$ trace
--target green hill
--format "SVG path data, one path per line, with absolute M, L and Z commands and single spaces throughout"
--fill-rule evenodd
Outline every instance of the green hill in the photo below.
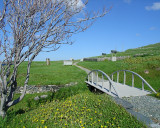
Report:
M 155 43 L 157 44 L 153 44 L 141 47 L 133 49 L 129 49 L 124 52 L 120 52 L 119 54 L 130 55 L 142 54 L 143 57 L 143 55 L 147 56 L 151 56 L 160 55 L 160 43 Z
M 90 70 L 97 69 L 104 71 L 105 73 L 109 75 L 114 72 L 118 70 L 130 70 L 135 72 L 139 74 L 157 91 L 159 91 L 160 89 L 159 83 L 160 83 L 160 43 L 156 43 L 151 45 L 145 46 L 138 48 L 133 49 L 129 49 L 124 52 L 119 52 L 118 51 L 117 56 L 130 56 L 130 58 L 122 59 L 124 60 L 119 60 L 115 62 L 109 61 L 107 60 L 99 62 L 80 62 L 79 65 L 84 67 L 90 69 Z M 136 87 L 141 88 L 141 84 L 142 85 L 140 80 L 137 80 L 137 84 Z M 131 85 L 131 80 L 128 79 L 128 85 Z M 111 56 L 111 54 L 107 54 L 106 56 Z M 104 57 L 106 57 L 104 56 L 99 56 L 99 58 Z M 147 86 L 146 89 L 148 90 Z M 146 73 L 147 72 L 149 73 Z
M 137 48 L 131 49 L 129 49 L 123 52 L 118 52 L 116 56 L 143 56 L 141 57 L 146 56 L 155 56 L 160 55 L 160 43 L 157 43 L 153 44 Z M 98 58 L 109 57 L 112 55 L 110 54 L 106 54 L 108 55 L 103 55 L 92 57 L 90 58 Z

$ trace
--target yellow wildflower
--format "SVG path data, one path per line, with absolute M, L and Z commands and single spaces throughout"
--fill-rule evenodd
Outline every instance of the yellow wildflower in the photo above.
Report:
M 44 124 L 45 120 L 41 120 L 41 123 Z

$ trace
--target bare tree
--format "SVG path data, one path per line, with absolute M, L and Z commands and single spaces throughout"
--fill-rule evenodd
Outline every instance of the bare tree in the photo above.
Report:
M 71 44 L 70 37 L 74 34 L 85 31 L 89 27 L 90 27 L 96 18 L 104 16 L 107 12 L 106 8 L 100 13 L 93 13 L 89 14 L 87 11 L 86 6 L 88 3 L 88 1 L 83 2 L 80 0 L 10 0 L 5 12 L 5 16 L 2 17 L 6 25 L 0 28 L 3 33 L 3 38 L 0 46 L 1 58 L 4 58 L 1 64 L 0 78 L 1 90 L 1 97 L 0 116 L 5 117 L 8 108 L 16 104 L 22 100 L 25 94 L 29 79 L 30 70 L 31 64 L 35 57 L 42 51 L 49 51 L 53 50 L 54 51 L 58 49 L 62 44 Z M 17 87 L 17 72 L 19 66 L 24 60 L 28 60 L 27 73 L 26 78 L 24 84 L 24 90 L 20 97 L 13 101 L 14 93 Z

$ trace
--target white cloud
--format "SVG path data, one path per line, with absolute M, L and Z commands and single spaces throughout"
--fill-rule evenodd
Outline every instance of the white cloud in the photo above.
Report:
M 148 29 L 153 30 L 157 29 L 155 28 L 157 27 L 151 27 Z
M 138 33 L 136 33 L 136 36 L 140 36 L 140 34 Z
M 65 5 L 66 6 L 73 10 L 80 9 L 84 8 L 85 6 L 85 4 L 81 1 L 83 0 L 51 0 L 54 2 L 52 3 L 57 2 L 63 2 Z
M 132 0 L 123 0 L 124 2 L 130 4 Z
M 84 2 L 83 4 L 82 0 L 64 0 L 66 5 L 67 6 L 71 9 L 73 10 L 80 9 L 85 7 Z
M 155 4 L 154 2 L 152 6 L 146 6 L 145 9 L 149 11 L 152 10 L 160 10 L 160 2 L 155 2 Z

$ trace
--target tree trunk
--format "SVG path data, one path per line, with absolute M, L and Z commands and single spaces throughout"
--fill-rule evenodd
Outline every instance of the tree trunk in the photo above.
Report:
M 0 111 L 0 115 L 3 119 L 6 115 L 6 111 L 7 111 L 5 104 L 6 106 L 6 102 L 7 94 L 6 94 L 2 92 L 1 97 L 1 102 Z

